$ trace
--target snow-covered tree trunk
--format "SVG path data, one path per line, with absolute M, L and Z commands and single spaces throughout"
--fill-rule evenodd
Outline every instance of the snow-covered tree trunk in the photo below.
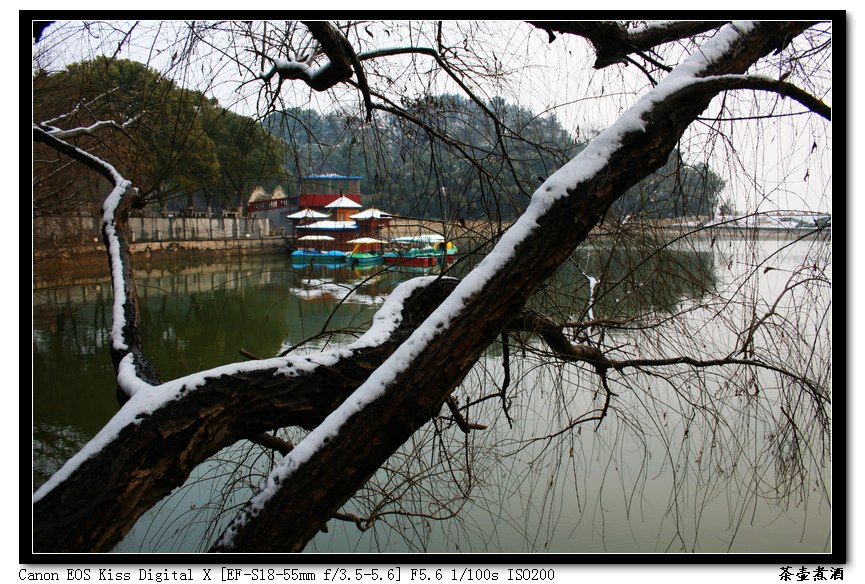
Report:
M 184 481 L 193 467 L 224 446 L 264 431 L 294 424 L 315 429 L 278 464 L 266 483 L 212 547 L 214 551 L 298 551 L 408 438 L 431 419 L 487 348 L 522 310 L 533 291 L 552 274 L 603 218 L 607 208 L 631 186 L 662 165 L 684 131 L 722 90 L 743 87 L 742 74 L 758 59 L 785 44 L 808 25 L 802 23 L 776 22 L 765 24 L 736 23 L 722 29 L 570 162 L 540 186 L 526 212 L 478 267 L 454 288 L 451 280 L 424 280 L 401 286 L 377 316 L 371 330 L 350 347 L 314 356 L 277 358 L 226 366 L 162 384 L 147 364 L 137 339 L 134 283 L 124 236 L 124 194 L 129 185 L 117 177 L 114 204 L 106 207 L 104 230 L 116 294 L 114 345 L 119 387 L 130 399 L 102 432 L 34 494 L 34 551 L 109 551 L 147 508 Z
M 314 428 L 355 390 L 455 287 L 455 280 L 448 278 L 417 278 L 396 289 L 380 309 L 370 330 L 347 347 L 322 353 L 260 360 L 230 365 L 136 391 L 110 423 L 85 448 L 34 494 L 34 546 L 37 551 L 107 551 L 117 544 L 145 511 L 185 482 L 193 468 L 223 448 L 243 439 L 257 439 L 260 434 L 283 427 Z
M 448 396 L 516 313 L 520 312 L 534 289 L 557 269 L 602 218 L 609 205 L 635 183 L 662 165 L 686 128 L 726 86 L 724 76 L 744 73 L 758 58 L 784 45 L 804 27 L 801 23 L 739 24 L 724 28 L 599 136 L 576 158 L 540 185 L 525 213 L 484 260 L 366 382 L 277 466 L 266 484 L 224 532 L 214 551 L 300 551 L 333 513 L 361 487 L 378 467 L 421 426 L 436 414 Z

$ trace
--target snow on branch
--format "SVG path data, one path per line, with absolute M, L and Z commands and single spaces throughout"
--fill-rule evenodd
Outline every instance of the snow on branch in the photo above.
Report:
M 51 126 L 44 127 L 40 124 L 34 124 L 32 129 L 34 141 L 41 142 L 74 159 L 97 172 L 112 183 L 116 187 L 125 181 L 114 166 L 101 159 L 58 138 L 54 134 L 59 130 Z
M 86 102 L 78 102 L 73 109 L 67 112 L 46 120 L 43 120 L 40 125 L 45 126 L 51 126 L 59 121 L 75 115 L 81 108 L 93 104 L 104 97 L 118 90 L 120 87 L 116 87 L 94 97 Z
M 637 28 L 629 29 L 617 22 L 559 21 L 531 21 L 529 24 L 546 31 L 552 43 L 555 39 L 555 32 L 580 36 L 590 41 L 595 48 L 596 58 L 594 68 L 601 69 L 623 60 L 630 54 L 648 51 L 659 45 L 714 30 L 724 25 L 724 21 L 711 21 L 701 22 L 685 21 L 654 23 Z
M 344 347 L 306 355 L 293 355 L 233 363 L 198 372 L 153 386 L 147 385 L 148 391 L 136 391 L 143 385 L 126 359 L 131 359 L 131 354 L 124 357 L 124 366 L 118 373 L 118 377 L 126 377 L 121 382 L 131 390 L 131 398 L 97 435 L 74 456 L 34 494 L 34 500 L 38 500 L 53 488 L 71 475 L 82 462 L 95 455 L 118 436 L 121 430 L 131 425 L 136 425 L 190 392 L 206 389 L 209 382 L 226 377 L 237 377 L 244 374 L 263 372 L 288 379 L 309 375 L 320 367 L 332 367 L 342 360 L 349 359 L 353 353 L 361 349 L 377 347 L 387 342 L 403 321 L 406 302 L 412 295 L 440 279 L 434 276 L 412 278 L 397 286 L 374 316 L 370 327 L 363 335 Z
M 299 79 L 304 81 L 311 85 L 314 77 L 319 73 L 321 69 L 312 69 L 308 63 L 308 59 L 299 60 L 289 59 L 273 58 L 264 56 L 273 62 L 271 68 L 266 71 L 262 71 L 256 75 L 256 78 L 266 81 L 270 81 L 275 75 L 282 79 Z
M 39 126 L 33 125 L 33 139 L 56 149 L 99 173 L 115 186 L 103 202 L 102 213 L 102 234 L 108 253 L 113 295 L 112 307 L 111 350 L 119 387 L 128 397 L 141 389 L 159 381 L 158 375 L 143 355 L 138 330 L 137 294 L 124 231 L 126 213 L 134 201 L 135 192 L 130 181 L 124 178 L 113 165 L 57 137 L 62 131 L 47 131 Z
M 106 128 L 113 128 L 123 130 L 133 123 L 142 115 L 138 114 L 120 124 L 113 120 L 102 120 L 95 122 L 89 126 L 85 126 L 68 129 L 62 129 L 43 123 L 38 124 L 38 127 L 57 139 L 64 140 L 83 135 L 91 135 L 97 131 Z
M 225 530 L 211 551 L 230 551 L 274 549 L 299 551 L 336 508 L 309 496 L 324 463 L 343 467 L 342 482 L 329 496 L 337 507 L 368 479 L 370 469 L 350 464 L 359 457 L 381 462 L 435 412 L 517 310 L 522 309 L 536 285 L 551 274 L 586 236 L 611 203 L 641 178 L 661 165 L 684 131 L 719 92 L 715 86 L 699 84 L 699 76 L 740 73 L 801 30 L 798 23 L 739 23 L 721 29 L 572 160 L 540 185 L 526 211 L 503 236 L 495 247 L 390 357 L 345 402 L 307 436 L 276 466 L 260 489 Z M 386 438 L 379 433 L 373 441 L 357 442 L 371 415 L 381 420 L 388 412 L 395 422 Z M 273 532 L 283 533 L 288 540 L 274 541 Z
M 325 21 L 302 21 L 314 38 L 318 41 L 322 51 L 328 58 L 328 62 L 315 70 L 310 66 L 314 53 L 303 60 L 287 60 L 267 57 L 273 64 L 269 71 L 260 73 L 258 77 L 269 82 L 274 76 L 278 76 L 278 84 L 274 94 L 274 100 L 278 95 L 283 80 L 301 80 L 316 91 L 324 91 L 351 78 L 353 71 L 357 79 L 357 86 L 361 91 L 367 111 L 367 119 L 371 118 L 372 109 L 369 89 L 361 63 L 351 44 L 342 32 L 330 23 Z
M 376 313 L 367 332 L 345 347 L 303 355 L 298 354 L 226 365 L 166 382 L 135 393 L 106 426 L 34 494 L 34 541 L 39 551 L 108 551 L 149 507 L 185 482 L 193 468 L 222 448 L 244 439 L 260 442 L 262 432 L 289 426 L 314 428 L 362 383 L 456 285 L 452 278 L 427 277 L 410 280 L 398 286 Z M 62 526 L 53 519 L 62 514 L 65 520 Z

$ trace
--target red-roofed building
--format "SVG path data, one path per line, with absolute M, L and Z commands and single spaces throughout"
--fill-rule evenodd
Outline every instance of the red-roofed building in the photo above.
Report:
M 269 219 L 274 229 L 291 229 L 292 223 L 288 216 L 304 209 L 308 209 L 327 214 L 331 211 L 326 207 L 343 196 L 359 205 L 354 210 L 359 209 L 361 204 L 360 181 L 363 176 L 330 174 L 303 176 L 300 181 L 299 195 L 286 195 L 279 186 L 269 196 L 260 186 L 255 189 L 249 199 L 247 209 L 249 215 L 255 217 L 265 217 Z
M 325 175 L 312 175 L 301 177 L 299 195 L 288 196 L 278 187 L 270 196 L 259 186 L 248 201 L 248 211 L 251 216 L 267 217 L 275 229 L 282 229 L 294 239 L 312 236 L 316 238 L 317 246 L 323 250 L 351 248 L 346 242 L 360 236 L 382 237 L 382 231 L 392 219 L 389 214 L 374 208 L 362 211 L 360 187 L 361 176 L 329 174 Z

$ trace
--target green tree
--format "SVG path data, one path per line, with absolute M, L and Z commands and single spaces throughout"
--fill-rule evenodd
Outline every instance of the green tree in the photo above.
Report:
M 498 216 L 507 221 L 525 210 L 529 193 L 558 167 L 586 146 L 568 131 L 553 112 L 542 116 L 495 95 L 485 107 L 496 116 L 492 118 L 476 102 L 456 94 L 440 94 L 404 101 L 405 111 L 428 130 L 399 118 L 375 115 L 376 125 L 365 125 L 360 117 L 334 112 L 324 114 L 300 107 L 271 113 L 262 124 L 287 144 L 286 166 L 292 176 L 314 173 L 364 173 L 367 188 L 375 194 L 379 206 L 406 216 L 468 218 Z M 621 217 L 638 214 L 648 219 L 710 215 L 717 204 L 717 197 L 725 182 L 703 161 L 692 166 L 675 153 L 666 164 L 627 192 L 613 207 L 611 213 Z M 446 141 L 431 139 L 430 133 L 449 137 Z M 501 126 L 497 133 L 496 120 Z
M 259 183 L 265 186 L 272 186 L 285 180 L 284 162 L 287 148 L 284 142 L 266 130 L 251 118 L 237 114 L 220 106 L 213 100 L 202 109 L 202 124 L 207 134 L 214 144 L 221 174 L 218 181 L 211 182 L 211 187 L 224 207 L 237 208 L 244 204 L 252 189 Z
M 92 60 L 72 64 L 64 71 L 50 74 L 37 72 L 34 82 L 34 113 L 39 120 L 46 120 L 61 116 L 64 124 L 85 127 L 103 120 L 114 120 L 125 124 L 122 132 L 102 132 L 97 136 L 87 134 L 78 139 L 82 146 L 100 155 L 110 154 L 124 174 L 136 183 L 142 196 L 136 204 L 140 206 L 178 196 L 187 196 L 219 177 L 219 165 L 213 141 L 204 130 L 198 111 L 206 104 L 201 93 L 180 88 L 175 82 L 143 64 L 128 60 L 100 56 Z M 41 199 L 37 185 L 36 200 Z
M 718 206 L 719 196 L 726 182 L 719 176 L 703 161 L 693 165 L 688 164 L 675 152 L 663 167 L 631 188 L 611 208 L 612 214 L 622 219 L 634 219 L 638 217 L 644 220 L 675 218 L 711 218 Z

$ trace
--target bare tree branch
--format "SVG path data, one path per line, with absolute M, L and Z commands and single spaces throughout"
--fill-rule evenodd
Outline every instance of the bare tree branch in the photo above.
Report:
M 725 76 L 721 78 L 728 89 L 749 89 L 773 92 L 786 97 L 790 97 L 804 106 L 827 120 L 831 122 L 831 108 L 818 98 L 788 82 L 754 75 L 744 75 L 742 76 Z M 710 78 L 705 82 L 712 82 Z
M 160 383 L 159 375 L 144 354 L 139 332 L 140 326 L 139 303 L 128 243 L 128 213 L 135 201 L 136 196 L 130 182 L 122 177 L 112 165 L 55 137 L 41 128 L 34 126 L 33 131 L 34 140 L 44 143 L 101 174 L 115 186 L 103 205 L 102 228 L 103 239 L 107 250 L 114 294 L 114 307 L 111 352 L 113 362 L 118 375 L 118 397 L 123 401 L 135 391 L 127 382 L 131 379 L 146 384 Z M 121 369 L 126 365 L 131 365 L 134 371 L 131 375 L 121 374 Z
M 338 349 L 335 354 L 290 356 L 227 366 L 152 388 L 156 395 L 132 397 L 104 432 L 105 437 L 97 436 L 85 456 L 69 461 L 70 469 L 43 486 L 34 496 L 34 544 L 36 551 L 109 551 L 148 508 L 184 482 L 193 468 L 224 447 L 245 438 L 290 452 L 285 446 L 262 436 L 263 431 L 292 426 L 313 428 L 347 398 L 451 291 L 456 281 L 448 278 L 430 278 L 404 301 L 395 329 L 384 339 L 380 339 L 373 345 Z M 153 436 L 159 436 L 162 447 L 153 450 Z
M 724 21 L 674 22 L 630 30 L 621 24 L 612 22 L 561 21 L 528 21 L 534 26 L 548 32 L 551 43 L 555 38 L 554 32 L 581 36 L 592 42 L 597 56 L 594 68 L 600 69 L 621 61 L 629 54 L 647 51 L 659 45 L 714 30 L 726 23 Z
M 807 387 L 818 402 L 829 404 L 831 400 L 824 390 L 814 381 L 786 368 L 757 359 L 741 358 L 730 355 L 713 359 L 699 359 L 687 356 L 680 356 L 661 358 L 631 359 L 618 360 L 609 358 L 596 347 L 572 343 L 562 331 L 564 326 L 545 316 L 531 310 L 523 310 L 509 324 L 511 330 L 529 331 L 540 335 L 557 356 L 565 360 L 584 362 L 593 366 L 598 373 L 604 375 L 610 368 L 619 371 L 629 368 L 664 367 L 678 365 L 686 365 L 696 368 L 704 368 L 735 365 L 753 367 L 769 370 L 801 383 Z M 751 328 L 750 335 L 755 331 Z
M 36 124 L 37 127 L 59 140 L 65 140 L 84 135 L 91 135 L 103 128 L 113 128 L 123 131 L 140 117 L 140 114 L 131 118 L 122 124 L 118 124 L 115 120 L 102 120 L 95 122 L 89 126 L 73 128 L 64 130 L 46 125 L 44 123 Z
M 443 306 L 449 307 L 433 313 L 414 340 L 410 340 L 358 390 L 371 399 L 336 410 L 329 422 L 315 429 L 272 473 L 265 487 L 250 501 L 223 534 L 212 551 L 272 550 L 299 551 L 332 515 L 402 443 L 431 418 L 491 342 L 500 335 L 514 314 L 520 311 L 537 285 L 554 272 L 602 217 L 609 205 L 643 176 L 662 165 L 684 131 L 718 93 L 710 84 L 694 83 L 680 86 L 657 100 L 649 93 L 632 113 L 594 140 L 598 147 L 611 146 L 589 173 L 572 176 L 563 168 L 563 184 L 552 178 L 536 192 L 537 202 L 504 237 L 482 265 L 462 281 Z M 804 28 L 801 23 L 762 23 L 744 31 L 728 31 L 718 42 L 728 44 L 700 66 L 700 77 L 744 72 L 752 63 Z M 323 476 L 332 468 L 343 469 L 341 484 L 322 490 Z M 365 439 L 369 419 L 377 419 L 383 428 L 375 440 Z M 591 144 L 577 159 L 586 160 L 598 155 Z M 541 203 L 553 189 L 564 189 L 560 197 Z M 640 124 L 629 125 L 638 117 Z

